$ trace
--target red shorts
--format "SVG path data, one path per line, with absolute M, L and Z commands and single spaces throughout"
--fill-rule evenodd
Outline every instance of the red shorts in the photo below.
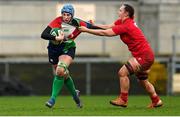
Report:
M 137 56 L 135 57 L 138 62 L 141 66 L 141 68 L 144 70 L 142 71 L 146 70 L 150 69 L 150 68 L 154 62 L 154 55 L 152 51 L 145 51 L 144 53 L 139 56 Z

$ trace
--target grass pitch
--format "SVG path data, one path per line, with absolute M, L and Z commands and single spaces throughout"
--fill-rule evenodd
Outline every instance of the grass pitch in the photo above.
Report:
M 162 96 L 161 97 L 164 103 L 164 106 L 159 108 L 153 109 L 149 109 L 145 107 L 149 104 L 150 100 L 148 96 L 129 96 L 129 100 L 128 107 L 126 108 L 116 107 L 109 104 L 109 100 L 116 98 L 115 96 L 81 96 L 81 100 L 83 101 L 84 107 L 81 109 L 77 108 L 74 102 L 70 96 L 59 96 L 54 107 L 55 108 L 50 109 L 44 106 L 46 101 L 50 98 L 49 97 L 35 96 L 21 97 L 17 97 L 11 96 L 13 97 L 0 97 L 0 115 L 3 116 L 7 116 L 5 115 L 12 116 L 35 116 L 33 115 L 40 116 L 129 116 L 133 115 L 138 116 L 175 116 L 180 115 L 180 97 Z

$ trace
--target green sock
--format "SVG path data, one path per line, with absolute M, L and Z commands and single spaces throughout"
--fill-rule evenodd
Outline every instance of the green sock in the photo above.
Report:
M 74 98 L 76 95 L 76 91 L 74 83 L 71 77 L 70 76 L 64 81 L 66 82 L 64 82 L 69 91 Z
M 56 98 L 61 90 L 63 86 L 64 82 L 64 78 L 56 75 L 54 78 L 52 89 L 52 93 L 51 98 L 54 98 L 52 99 L 56 100 Z

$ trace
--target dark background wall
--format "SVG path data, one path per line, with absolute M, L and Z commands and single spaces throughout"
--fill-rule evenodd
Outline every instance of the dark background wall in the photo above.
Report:
M 3 80 L 4 78 L 3 73 L 4 69 L 4 65 L 2 63 L 0 66 L 1 75 L 0 76 L 0 90 L 1 94 L 9 95 L 17 93 L 18 95 L 18 89 L 11 91 L 13 87 L 9 88 L 11 89 L 6 88 L 12 85 L 15 87 L 20 87 L 21 91 L 29 90 L 30 90 L 31 94 L 36 95 L 49 95 L 51 92 L 51 87 L 53 79 L 53 75 L 52 68 L 49 64 L 10 64 L 10 75 L 9 79 L 11 83 L 8 83 L 6 87 L 4 82 Z M 117 73 L 122 64 L 118 63 L 94 63 L 92 64 L 91 65 L 91 94 L 94 95 L 107 95 L 118 94 L 119 92 L 119 81 Z M 80 90 L 82 94 L 86 94 L 86 67 L 84 63 L 75 63 L 70 66 L 70 72 L 73 78 L 76 85 L 76 88 Z M 131 84 L 130 94 L 144 94 L 144 92 L 137 82 L 136 78 L 133 76 L 130 78 Z M 67 95 L 69 94 L 65 86 L 62 91 L 62 94 Z M 26 93 L 27 95 L 28 91 L 26 91 L 25 95 Z M 5 93 L 1 92 L 5 91 Z

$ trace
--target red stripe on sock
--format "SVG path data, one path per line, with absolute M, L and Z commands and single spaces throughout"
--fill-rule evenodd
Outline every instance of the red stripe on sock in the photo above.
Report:
M 124 102 L 127 102 L 128 100 L 128 93 L 121 92 L 120 97 Z
M 152 103 L 158 103 L 159 99 L 160 100 L 159 96 L 155 95 L 157 96 L 151 96 Z

